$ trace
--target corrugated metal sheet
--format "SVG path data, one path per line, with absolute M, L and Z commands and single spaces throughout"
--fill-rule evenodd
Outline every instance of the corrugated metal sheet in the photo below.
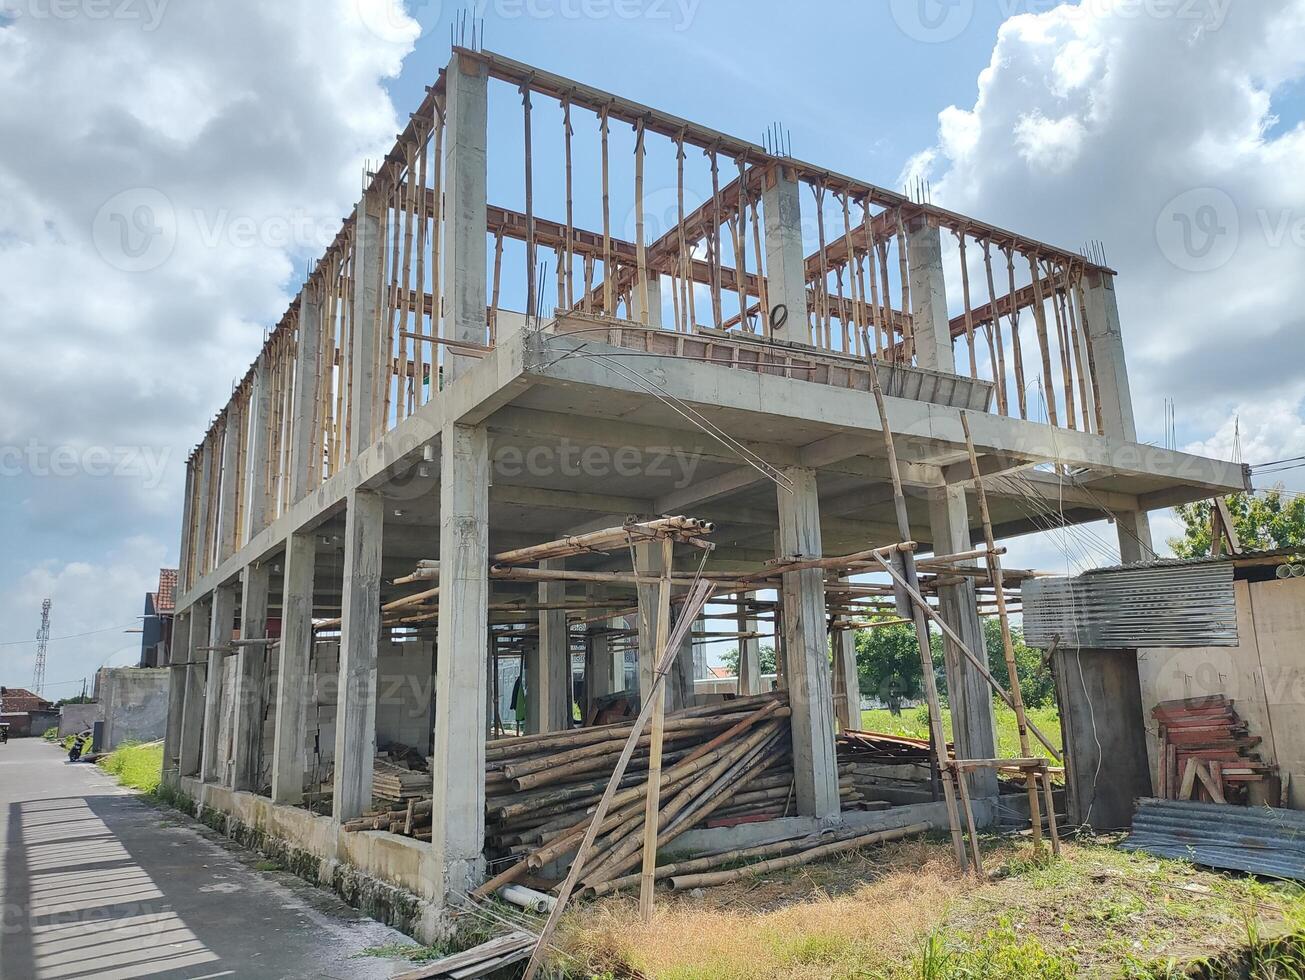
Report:
M 1032 646 L 1046 649 L 1056 642 L 1063 647 L 1122 649 L 1177 647 L 1236 646 L 1239 642 L 1231 563 L 1175 567 L 1165 566 L 1094 572 L 1071 578 L 1043 578 L 1026 581 L 1022 589 L 1025 640 Z
M 1265 807 L 1245 807 L 1141 798 L 1138 803 L 1131 836 L 1119 845 L 1123 850 L 1146 853 L 1166 858 L 1187 860 L 1207 867 L 1237 871 L 1305 882 L 1305 813 Z

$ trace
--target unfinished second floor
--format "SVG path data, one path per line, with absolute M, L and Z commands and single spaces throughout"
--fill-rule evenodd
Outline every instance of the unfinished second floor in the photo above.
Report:
M 1103 510 L 1145 510 L 1246 487 L 1241 467 L 1137 444 L 1113 270 L 1096 260 L 797 159 L 777 133 L 756 144 L 490 52 L 456 48 L 340 229 L 188 461 L 180 577 L 183 596 L 240 555 L 265 552 L 279 535 L 337 507 L 348 490 L 433 466 L 443 424 L 490 420 L 504 444 L 522 453 L 568 441 L 607 449 L 660 446 L 697 455 L 692 475 L 661 483 L 649 472 L 567 481 L 565 470 L 535 479 L 495 473 L 502 503 L 528 512 L 550 493 L 572 498 L 554 502 L 546 536 L 624 513 L 729 507 L 734 515 L 761 506 L 767 467 L 810 466 L 822 470 L 821 492 L 844 502 L 851 536 L 873 532 L 874 483 L 886 481 L 870 373 L 884 386 L 909 485 L 927 490 L 965 482 L 969 471 L 958 415 L 967 411 L 987 472 L 1022 475 L 1016 499 L 1031 486 L 1060 494 L 1059 522 L 1099 518 Z M 1039 527 L 1015 499 L 995 519 L 1013 533 Z

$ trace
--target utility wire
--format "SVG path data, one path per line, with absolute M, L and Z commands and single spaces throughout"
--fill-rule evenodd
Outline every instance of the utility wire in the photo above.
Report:
M 130 623 L 125 625 L 103 628 L 81 633 L 49 638 L 49 642 L 83 637 L 130 628 L 136 624 Z M 27 640 L 0 641 L 0 646 L 12 646 L 38 642 L 35 638 Z

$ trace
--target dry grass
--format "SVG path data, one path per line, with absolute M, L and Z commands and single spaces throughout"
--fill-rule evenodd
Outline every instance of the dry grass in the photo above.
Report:
M 643 925 L 632 898 L 616 897 L 579 907 L 566 918 L 560 941 L 574 965 L 570 975 L 717 980 L 752 978 L 901 978 L 1141 976 L 1169 962 L 1184 963 L 1244 946 L 1250 930 L 1277 936 L 1305 924 L 1305 901 L 1299 890 L 1204 872 L 1185 864 L 1127 855 L 1100 844 L 1066 845 L 1065 860 L 1053 864 L 1029 860 L 1030 850 L 992 841 L 987 848 L 988 881 L 958 877 L 945 842 L 904 843 L 692 895 L 659 891 L 655 920 Z

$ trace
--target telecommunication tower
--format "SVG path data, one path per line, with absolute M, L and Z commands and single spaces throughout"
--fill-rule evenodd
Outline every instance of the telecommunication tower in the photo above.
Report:
M 52 601 L 48 598 L 42 602 L 42 614 L 41 625 L 36 638 L 38 643 L 34 670 L 33 691 L 39 696 L 43 696 L 43 689 L 45 681 L 47 648 L 50 632 L 49 617 Z

